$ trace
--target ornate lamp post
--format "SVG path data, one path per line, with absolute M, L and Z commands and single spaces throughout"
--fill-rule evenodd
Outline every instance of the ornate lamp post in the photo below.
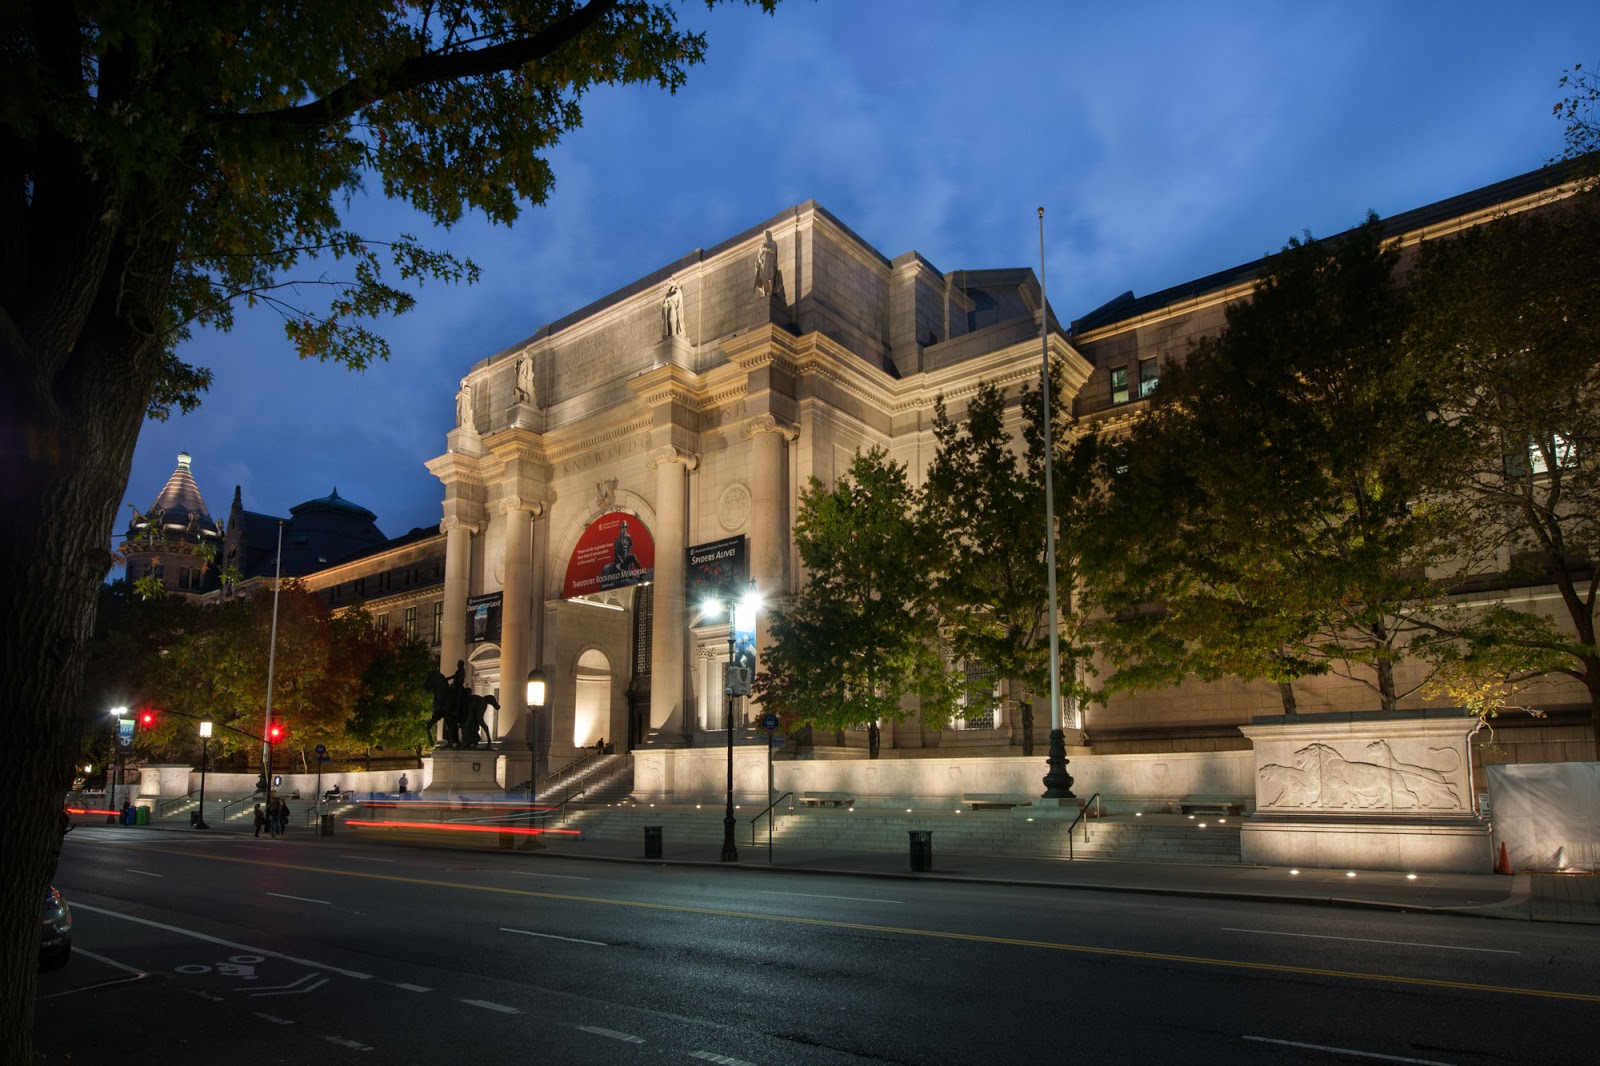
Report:
M 124 742 L 122 733 L 124 717 L 128 709 L 125 705 L 111 708 L 109 713 L 114 722 L 114 745 L 116 753 L 116 777 L 111 779 L 108 769 L 108 801 L 110 809 L 117 810 L 117 791 L 122 782 L 124 761 Z
M 529 672 L 526 684 L 526 703 L 529 714 L 530 773 L 529 796 L 530 806 L 537 801 L 537 753 L 539 718 L 546 701 L 548 688 L 545 673 L 537 667 Z
M 730 595 L 725 605 L 729 624 L 728 637 L 729 653 L 725 689 L 725 722 L 727 733 L 727 776 L 723 842 L 720 861 L 733 862 L 739 860 L 735 838 L 733 746 L 733 699 L 735 695 L 749 693 L 749 678 L 738 664 L 737 638 L 743 637 L 754 645 L 755 613 L 761 601 L 753 586 L 737 601 Z M 713 615 L 722 611 L 724 602 L 708 600 L 702 607 L 703 614 Z
M 204 818 L 205 788 L 208 759 L 208 750 L 209 740 L 212 735 L 213 723 L 209 720 L 202 720 L 199 724 L 198 729 L 202 742 L 202 763 L 198 814 L 193 827 L 202 830 L 210 828 Z

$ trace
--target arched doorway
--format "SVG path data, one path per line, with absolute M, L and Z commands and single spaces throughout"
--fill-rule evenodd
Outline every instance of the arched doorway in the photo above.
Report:
M 610 661 L 600 649 L 590 648 L 580 655 L 575 673 L 575 698 L 572 742 L 575 749 L 594 748 L 601 739 L 612 741 L 615 737 L 612 721 L 612 677 Z

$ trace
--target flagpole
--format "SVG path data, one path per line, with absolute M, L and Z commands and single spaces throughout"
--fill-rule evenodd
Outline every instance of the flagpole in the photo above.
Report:
M 1046 535 L 1050 676 L 1051 731 L 1047 760 L 1048 770 L 1042 782 L 1045 786 L 1044 799 L 1074 799 L 1071 787 L 1073 779 L 1067 772 L 1060 681 L 1056 530 L 1053 493 L 1053 396 L 1050 371 L 1049 327 L 1045 282 L 1044 209 L 1041 205 L 1038 209 L 1040 260 L 1039 272 L 1042 363 L 1042 392 L 1046 515 Z
M 263 780 L 265 787 L 266 807 L 270 817 L 272 795 L 271 738 L 273 718 L 272 699 L 274 683 L 276 634 L 278 618 L 279 592 L 281 585 L 281 556 L 283 523 L 279 521 L 274 579 L 273 608 L 269 644 L 269 656 L 265 718 L 265 723 L 262 735 L 262 754 Z

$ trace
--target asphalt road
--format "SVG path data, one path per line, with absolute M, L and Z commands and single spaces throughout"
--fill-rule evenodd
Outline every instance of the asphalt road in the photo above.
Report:
M 453 851 L 299 831 L 280 841 L 232 835 L 140 834 L 86 827 L 69 836 L 57 881 L 75 909 L 75 957 L 66 969 L 40 975 L 35 1041 L 43 1062 L 202 1063 L 625 1063 L 1254 1063 L 1387 1062 L 1470 1064 L 1592 1061 L 1600 1012 L 1600 928 L 1028 888 L 562 860 L 519 851 Z

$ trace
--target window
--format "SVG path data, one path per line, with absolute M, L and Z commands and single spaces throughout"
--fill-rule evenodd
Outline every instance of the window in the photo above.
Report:
M 1553 432 L 1545 442 L 1530 442 L 1527 452 L 1529 470 L 1536 475 L 1549 473 L 1550 465 L 1546 458 L 1547 454 L 1557 469 L 1568 469 L 1574 466 L 1577 458 L 1575 445 L 1559 434 Z
M 1157 359 L 1153 358 L 1139 359 L 1138 368 L 1139 372 L 1138 397 L 1142 399 L 1150 396 L 1156 391 L 1159 375 L 1159 368 Z
M 178 589 L 188 589 L 190 586 L 190 580 L 191 570 L 187 567 L 180 567 L 178 573 Z
M 405 636 L 408 641 L 416 641 L 416 606 L 406 608 L 405 617 Z
M 356 596 L 360 597 L 365 595 L 366 587 L 366 579 L 364 577 L 356 579 L 354 583 L 354 592 Z
M 967 716 L 952 720 L 952 728 L 962 730 L 993 730 L 996 726 L 996 701 L 999 695 L 999 685 L 991 668 L 979 661 L 969 660 L 962 663 L 965 689 L 959 703 L 964 710 L 974 703 L 984 703 L 984 707 Z M 981 697 L 986 690 L 990 698 L 986 701 Z
M 1111 399 L 1113 404 L 1120 404 L 1128 402 L 1130 398 L 1129 387 L 1128 368 L 1124 366 L 1111 368 Z
M 380 591 L 387 591 L 390 587 L 391 575 L 388 571 L 378 574 L 378 587 Z
M 387 612 L 377 616 L 375 620 L 375 628 L 381 632 L 387 632 L 390 625 L 390 616 Z
M 444 605 L 442 599 L 433 602 L 433 613 L 432 646 L 437 647 L 442 643 L 442 622 Z

